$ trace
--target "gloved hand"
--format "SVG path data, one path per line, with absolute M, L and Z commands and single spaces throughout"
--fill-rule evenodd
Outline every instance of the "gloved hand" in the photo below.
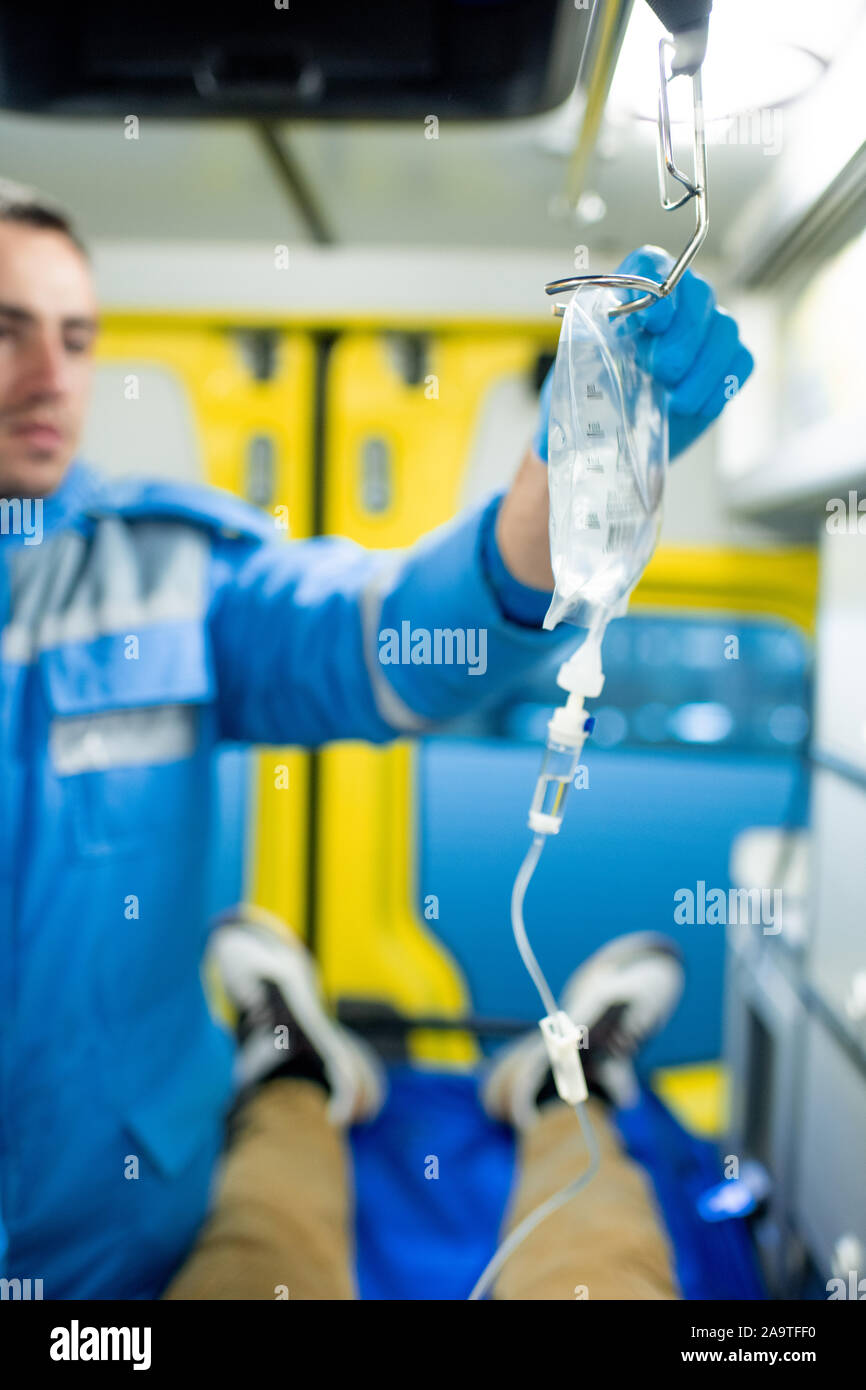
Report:
M 726 402 L 746 382 L 754 366 L 752 355 L 740 341 L 735 318 L 716 306 L 714 290 L 704 279 L 687 269 L 671 294 L 635 314 L 642 328 L 638 336 L 638 362 L 668 390 L 670 456 L 671 460 L 688 448 L 720 414 Z M 674 261 L 661 248 L 645 246 L 627 256 L 618 269 L 623 273 L 641 275 L 661 283 Z M 547 462 L 547 440 L 553 373 L 551 366 L 540 392 L 538 428 L 532 442 L 535 453 Z

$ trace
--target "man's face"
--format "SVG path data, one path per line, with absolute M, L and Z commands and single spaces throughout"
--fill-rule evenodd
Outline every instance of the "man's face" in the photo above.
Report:
M 77 448 L 87 406 L 92 372 L 92 353 L 97 325 L 95 296 L 87 262 L 71 241 L 59 232 L 0 221 L 0 497 L 44 497 L 56 490 Z

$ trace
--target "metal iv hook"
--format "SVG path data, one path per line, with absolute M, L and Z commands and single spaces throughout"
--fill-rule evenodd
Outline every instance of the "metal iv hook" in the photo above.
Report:
M 675 211 L 694 197 L 696 212 L 696 225 L 691 239 L 661 284 L 644 277 L 617 273 L 579 275 L 554 281 L 544 287 L 548 295 L 577 290 L 588 284 L 643 291 L 639 299 L 616 306 L 608 312 L 611 319 L 649 306 L 654 300 L 668 295 L 678 282 L 702 245 L 708 231 L 707 172 L 706 141 L 703 112 L 701 74 L 699 65 L 691 76 L 692 99 L 693 169 L 691 178 L 677 167 L 673 154 L 668 87 L 676 73 L 668 74 L 666 56 L 668 50 L 674 53 L 676 46 L 673 40 L 663 36 L 659 44 L 659 86 L 657 155 L 660 204 L 665 211 Z M 686 191 L 675 200 L 668 196 L 668 175 Z M 565 311 L 565 304 L 554 304 L 554 316 L 561 317 Z

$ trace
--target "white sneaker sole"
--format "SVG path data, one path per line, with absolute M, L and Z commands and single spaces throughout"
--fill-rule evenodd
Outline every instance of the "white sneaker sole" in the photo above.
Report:
M 282 993 L 295 1020 L 322 1059 L 332 1092 L 329 1104 L 329 1116 L 334 1124 L 344 1125 L 372 1119 L 383 1106 L 386 1088 L 385 1071 L 378 1057 L 365 1041 L 329 1016 L 323 1003 L 315 965 L 303 944 L 280 920 L 258 909 L 243 908 L 221 916 L 208 945 L 226 993 L 238 1008 L 252 1009 L 260 996 L 262 980 L 272 981 Z M 241 1050 L 242 1081 L 251 1082 L 263 1076 L 274 1059 L 273 1043 L 264 1038 Z

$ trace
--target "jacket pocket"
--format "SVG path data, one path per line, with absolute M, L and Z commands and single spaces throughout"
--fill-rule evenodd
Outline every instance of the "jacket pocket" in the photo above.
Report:
M 118 1057 L 114 1078 L 117 1102 L 127 1131 L 150 1163 L 163 1177 L 176 1178 L 208 1144 L 218 1149 L 223 1137 L 224 1121 L 234 1091 L 232 1069 L 235 1049 L 232 1038 L 202 1012 L 191 992 L 162 1006 L 163 1025 L 146 1028 L 148 1056 L 131 1057 L 128 1036 L 126 1054 Z M 168 1039 L 174 1042 L 169 1055 Z

